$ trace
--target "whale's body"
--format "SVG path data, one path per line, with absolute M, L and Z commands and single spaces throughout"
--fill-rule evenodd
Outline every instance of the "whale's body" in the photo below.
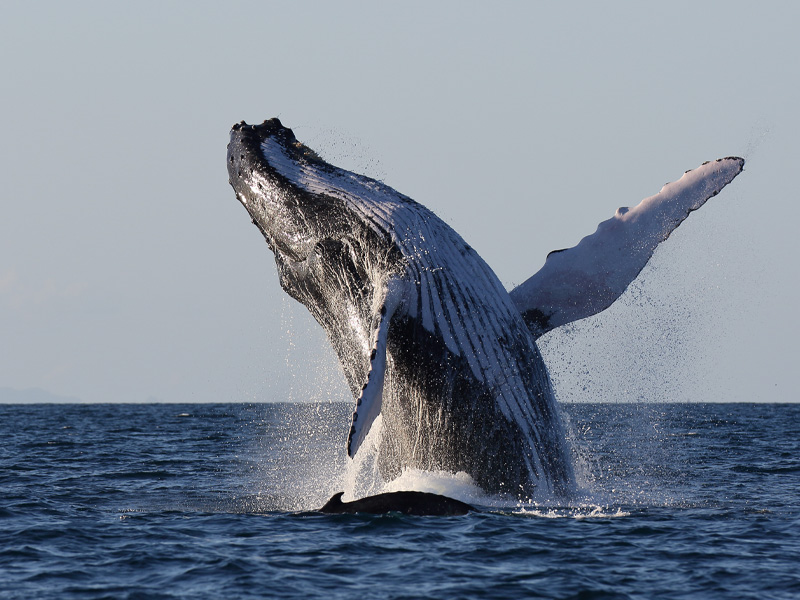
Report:
M 472 506 L 458 500 L 437 494 L 415 491 L 399 491 L 380 494 L 363 498 L 350 502 L 342 502 L 343 492 L 336 493 L 318 512 L 329 514 L 383 514 L 391 512 L 398 512 L 403 514 L 421 516 L 450 516 L 463 515 L 476 509 Z
M 573 484 L 571 461 L 550 379 L 534 339 L 546 331 L 605 309 L 637 275 L 659 243 L 687 216 L 737 175 L 744 161 L 733 158 L 707 163 L 633 209 L 622 209 L 574 248 L 551 254 L 542 270 L 509 294 L 491 269 L 459 235 L 427 208 L 377 181 L 331 166 L 298 141 L 292 132 L 274 118 L 259 125 L 238 124 L 232 129 L 227 159 L 231 185 L 274 253 L 283 290 L 305 305 L 327 332 L 357 403 L 347 444 L 350 457 L 357 453 L 378 414 L 384 423 L 378 453 L 380 471 L 389 479 L 407 468 L 468 472 L 485 491 L 526 496 L 538 491 L 567 495 Z

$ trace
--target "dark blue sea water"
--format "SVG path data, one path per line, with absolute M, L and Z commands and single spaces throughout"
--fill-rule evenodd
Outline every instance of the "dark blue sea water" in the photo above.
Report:
M 800 598 L 800 405 L 565 405 L 584 492 L 571 503 L 542 500 L 524 506 L 480 497 L 458 477 L 437 482 L 446 492 L 484 503 L 485 512 L 458 517 L 327 515 L 310 512 L 341 488 L 358 491 L 358 478 L 343 455 L 349 405 L 175 405 L 0 405 L 0 598 L 760 598 Z M 434 485 L 419 473 L 408 477 L 411 483 Z

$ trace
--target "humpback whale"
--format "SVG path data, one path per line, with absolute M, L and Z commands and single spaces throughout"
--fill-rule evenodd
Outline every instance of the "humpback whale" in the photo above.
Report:
M 333 514 L 354 514 L 358 513 L 381 514 L 392 512 L 398 512 L 409 515 L 426 516 L 446 516 L 463 515 L 476 509 L 472 506 L 461 501 L 437 494 L 415 491 L 401 491 L 378 494 L 350 502 L 342 502 L 343 491 L 336 493 L 318 512 Z
M 383 425 L 376 456 L 382 476 L 390 480 L 407 468 L 466 472 L 487 492 L 530 498 L 535 492 L 567 496 L 574 488 L 572 462 L 552 385 L 535 339 L 551 329 L 605 310 L 640 273 L 658 245 L 694 210 L 715 195 L 743 170 L 744 159 L 731 157 L 705 163 L 632 208 L 622 208 L 573 248 L 551 252 L 541 270 L 509 293 L 483 259 L 455 231 L 424 206 L 379 181 L 330 165 L 274 118 L 258 125 L 236 124 L 231 130 L 227 158 L 230 185 L 274 254 L 281 287 L 308 309 L 327 333 L 353 395 L 355 407 L 346 445 L 350 458 L 356 455 L 379 414 Z

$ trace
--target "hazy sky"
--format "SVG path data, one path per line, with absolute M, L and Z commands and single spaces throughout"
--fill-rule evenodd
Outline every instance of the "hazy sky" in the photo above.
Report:
M 241 119 L 256 123 L 275 115 L 332 163 L 377 177 L 433 209 L 478 250 L 509 288 L 539 270 L 548 251 L 573 245 L 621 206 L 635 204 L 706 160 L 741 154 L 748 160 L 744 174 L 679 228 L 624 298 L 604 313 L 541 340 L 561 401 L 639 399 L 793 401 L 800 354 L 798 203 L 795 183 L 800 135 L 799 10 L 794 3 L 602 3 L 323 3 L 42 3 L 5 1 L 0 22 L 0 191 L 0 387 L 44 389 L 88 401 L 243 401 L 346 398 L 348 393 L 320 328 L 279 289 L 272 254 L 227 185 L 225 154 L 230 126 Z

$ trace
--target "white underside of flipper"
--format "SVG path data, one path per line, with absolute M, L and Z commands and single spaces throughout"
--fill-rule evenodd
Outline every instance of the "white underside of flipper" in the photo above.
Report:
M 387 341 L 391 319 L 397 309 L 401 299 L 400 282 L 392 279 L 387 287 L 387 293 L 379 312 L 378 322 L 375 332 L 370 358 L 370 368 L 367 375 L 367 379 L 357 400 L 347 444 L 348 456 L 354 457 L 365 440 L 374 422 L 381 412 L 382 400 L 387 362 Z
M 619 297 L 642 270 L 659 244 L 693 211 L 698 209 L 710 198 L 716 195 L 742 171 L 744 162 L 741 158 L 732 157 L 705 163 L 698 168 L 685 173 L 678 181 L 665 185 L 659 193 L 644 200 L 633 208 L 620 208 L 612 218 L 600 223 L 595 233 L 584 238 L 575 247 L 550 253 L 540 271 L 509 293 L 513 301 L 525 318 L 534 336 L 538 336 L 558 326 L 596 314 L 609 306 Z

